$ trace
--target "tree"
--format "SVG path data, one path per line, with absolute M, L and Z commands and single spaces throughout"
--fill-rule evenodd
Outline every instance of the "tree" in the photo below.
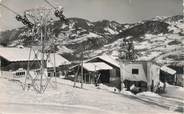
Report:
M 133 41 L 129 39 L 125 38 L 124 37 L 123 43 L 121 43 L 119 52 L 120 54 L 119 58 L 122 59 L 126 60 L 133 61 L 136 59 L 136 53 L 134 47 Z

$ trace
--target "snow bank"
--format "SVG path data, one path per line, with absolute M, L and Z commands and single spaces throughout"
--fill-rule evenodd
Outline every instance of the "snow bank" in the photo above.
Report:
M 117 88 L 113 87 L 110 87 L 103 84 L 100 84 L 98 88 L 101 89 L 106 90 L 112 92 L 123 94 L 123 95 L 134 96 L 134 94 L 132 92 L 128 91 L 125 90 L 127 89 L 122 89 L 120 92 Z
M 169 97 L 172 97 L 182 99 L 184 98 L 184 88 L 182 87 L 171 85 L 167 83 L 166 84 L 166 92 L 167 93 L 163 94 Z
M 134 94 L 132 92 L 128 91 L 127 91 L 123 89 L 123 91 L 122 89 L 120 93 L 125 95 L 134 96 Z
M 151 92 L 147 91 L 149 92 L 142 92 L 135 95 L 138 96 L 143 96 L 156 97 L 161 97 L 161 96 L 155 93 Z
M 105 90 L 112 92 L 119 92 L 119 90 L 118 89 L 114 87 L 110 87 L 103 84 L 99 84 L 99 88 Z

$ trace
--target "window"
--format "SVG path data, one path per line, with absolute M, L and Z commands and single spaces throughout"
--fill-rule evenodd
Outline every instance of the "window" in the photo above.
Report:
M 137 69 L 132 69 L 132 74 L 139 74 L 139 70 Z
M 51 73 L 48 73 L 48 77 L 51 77 Z
M 25 76 L 25 72 L 16 72 L 15 75 L 16 78 L 19 77 Z

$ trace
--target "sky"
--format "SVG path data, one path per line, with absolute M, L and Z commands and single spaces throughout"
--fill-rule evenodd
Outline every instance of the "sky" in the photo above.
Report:
M 157 16 L 172 16 L 182 14 L 182 0 L 48 0 L 56 6 L 60 5 L 64 7 L 64 15 L 67 17 L 77 17 L 87 19 L 91 21 L 96 21 L 105 19 L 109 20 L 113 20 L 123 24 L 124 23 L 131 23 L 136 22 L 147 19 L 150 19 Z M 45 0 L 0 0 L 1 2 L 22 15 L 24 11 L 28 9 L 36 8 L 44 6 L 45 7 L 51 7 L 46 3 L 43 1 Z M 23 25 L 15 20 L 15 14 L 0 6 L 0 29 L 3 30 L 15 28 L 19 27 Z

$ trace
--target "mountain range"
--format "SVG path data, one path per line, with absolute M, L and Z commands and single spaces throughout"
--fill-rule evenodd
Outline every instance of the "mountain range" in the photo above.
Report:
M 122 46 L 125 40 L 123 39 L 127 39 L 133 42 L 135 50 L 137 54 L 137 60 L 151 60 L 155 61 L 159 63 L 173 63 L 184 59 L 184 24 L 182 15 L 176 15 L 178 16 L 166 17 L 156 17 L 152 19 L 147 20 L 143 20 L 139 22 L 135 23 L 131 23 L 121 24 L 115 21 L 104 20 L 95 22 L 79 18 L 68 18 L 70 24 L 62 24 L 59 20 L 55 21 L 52 25 L 48 25 L 48 39 L 46 39 L 46 45 L 54 42 L 57 49 L 57 53 L 59 53 L 70 60 L 73 61 L 79 60 L 82 51 L 85 59 L 99 55 L 106 54 L 118 59 L 121 54 Z M 39 46 L 40 44 L 39 36 L 33 35 L 28 28 L 24 27 L 15 29 L 4 31 L 0 33 L 0 45 L 5 46 L 15 47 L 19 45 L 22 45 L 26 47 L 33 46 Z

